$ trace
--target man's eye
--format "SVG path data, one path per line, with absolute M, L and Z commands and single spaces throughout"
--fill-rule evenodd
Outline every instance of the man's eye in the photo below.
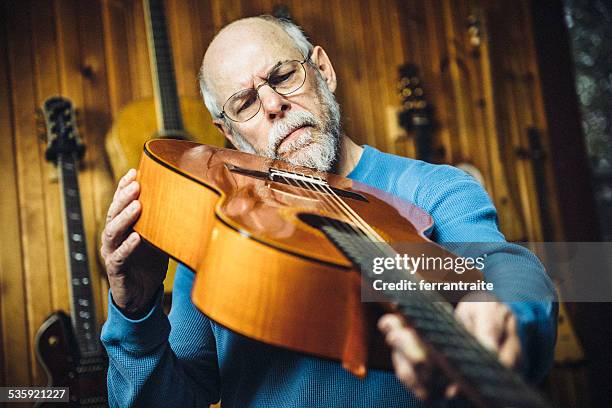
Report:
M 241 103 L 239 108 L 237 111 L 237 113 L 239 113 L 247 109 L 255 102 L 256 96 L 254 95 L 250 95 L 250 97 L 249 97 Z
M 295 70 L 293 70 L 283 74 L 278 73 L 271 76 L 270 77 L 268 83 L 273 86 L 282 84 L 283 83 L 287 81 L 292 77 L 295 72 Z

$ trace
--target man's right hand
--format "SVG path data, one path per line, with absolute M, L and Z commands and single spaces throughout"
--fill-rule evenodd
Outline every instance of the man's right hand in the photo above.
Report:
M 113 301 L 128 318 L 141 318 L 149 311 L 153 297 L 164 280 L 168 264 L 168 257 L 142 239 L 139 234 L 133 231 L 132 227 L 140 215 L 141 209 L 141 204 L 137 199 L 141 189 L 136 179 L 137 171 L 131 168 L 120 181 L 107 214 L 105 227 L 101 239 L 102 244 L 100 252 L 104 262 L 110 285 Z

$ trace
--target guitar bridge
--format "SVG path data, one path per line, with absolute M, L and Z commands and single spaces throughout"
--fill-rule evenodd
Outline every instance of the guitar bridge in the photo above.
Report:
M 321 178 L 293 172 L 286 171 L 274 168 L 270 168 L 268 173 L 270 180 L 275 181 L 281 181 L 275 178 L 294 180 L 324 186 L 329 186 L 327 182 Z

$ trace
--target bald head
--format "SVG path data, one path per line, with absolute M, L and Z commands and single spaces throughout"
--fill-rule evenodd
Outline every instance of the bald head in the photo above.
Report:
M 264 70 L 267 61 L 280 55 L 284 55 L 297 59 L 303 59 L 313 48 L 299 27 L 288 21 L 269 16 L 257 16 L 238 20 L 229 24 L 218 33 L 210 44 L 204 56 L 200 72 L 200 86 L 208 109 L 214 117 L 218 117 L 223 103 L 234 91 L 252 86 L 249 82 L 246 73 L 252 71 L 254 63 L 260 65 Z M 238 88 L 236 86 L 245 85 Z

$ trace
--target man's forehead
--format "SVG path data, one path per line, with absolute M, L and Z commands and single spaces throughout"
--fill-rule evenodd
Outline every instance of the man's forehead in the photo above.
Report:
M 206 53 L 204 63 L 209 84 L 219 96 L 225 96 L 229 92 L 252 86 L 254 75 L 265 75 L 270 68 L 280 61 L 300 58 L 299 52 L 286 32 L 276 24 L 262 20 L 235 23 L 225 29 L 214 39 Z

